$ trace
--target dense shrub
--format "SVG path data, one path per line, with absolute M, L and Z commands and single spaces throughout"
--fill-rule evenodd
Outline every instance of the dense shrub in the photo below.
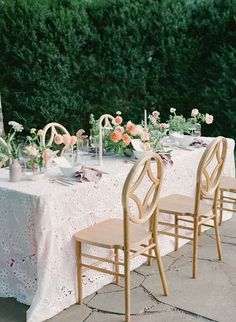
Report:
M 92 112 L 97 116 L 104 112 L 114 113 L 117 109 L 123 111 L 125 116 L 135 121 L 141 121 L 144 107 L 149 110 L 159 109 L 165 119 L 169 113 L 169 107 L 174 106 L 186 116 L 193 107 L 197 107 L 203 112 L 209 112 L 215 115 L 215 125 L 206 128 L 206 134 L 213 135 L 221 134 L 236 137 L 236 100 L 235 96 L 236 74 L 236 4 L 234 0 L 119 0 L 92 0 L 88 1 L 56 0 L 39 1 L 27 0 L 7 0 L 0 3 L 0 24 L 1 44 L 0 67 L 0 82 L 5 120 L 13 119 L 23 122 L 27 128 L 34 126 L 41 127 L 49 121 L 54 120 L 62 123 L 71 130 L 88 126 L 88 116 Z

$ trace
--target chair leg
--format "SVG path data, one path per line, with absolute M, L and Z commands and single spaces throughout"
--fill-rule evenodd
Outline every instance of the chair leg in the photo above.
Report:
M 152 260 L 152 258 L 150 257 L 148 257 L 148 266 L 151 266 Z M 151 256 L 152 256 L 152 248 L 148 250 L 148 254 Z M 149 244 L 150 246 L 153 242 L 153 239 L 150 239 Z
M 116 247 L 114 250 L 115 258 L 115 272 L 118 273 L 119 273 L 119 263 L 118 265 L 119 259 L 119 251 Z M 117 275 L 116 274 L 115 279 L 116 285 L 120 284 L 119 283 L 119 276 Z
M 175 251 L 177 251 L 179 247 L 179 243 L 178 230 L 178 215 L 175 215 L 175 236 L 176 234 L 175 239 Z
M 202 225 L 199 225 L 198 228 L 198 236 L 200 236 L 202 231 Z M 201 217 L 199 217 L 199 221 L 201 221 Z
M 198 220 L 198 216 L 195 216 L 194 219 L 194 226 L 193 243 L 193 268 L 192 277 L 195 278 L 196 278 L 197 274 L 197 265 L 198 249 Z
M 77 266 L 77 275 L 78 299 L 78 304 L 83 304 L 83 298 L 82 281 L 82 275 L 81 258 L 81 242 L 76 241 L 76 248 Z
M 220 206 L 220 216 L 219 225 L 222 225 L 223 219 L 223 208 L 222 210 L 223 206 L 223 201 L 224 195 L 223 190 L 220 190 L 220 201 L 221 199 Z
M 222 252 L 221 243 L 218 224 L 218 220 L 217 211 L 214 218 L 214 221 L 215 233 L 217 245 L 218 256 L 219 260 L 222 260 Z
M 124 253 L 125 259 L 125 268 L 124 266 L 125 272 L 125 322 L 130 322 L 130 286 L 130 256 L 129 252 L 125 251 L 125 255 Z
M 161 279 L 163 290 L 166 297 L 169 293 L 167 283 L 164 270 L 162 261 L 158 245 L 157 237 L 155 238 L 154 236 L 154 238 L 155 248 L 154 246 L 155 253 L 157 264 L 159 271 Z

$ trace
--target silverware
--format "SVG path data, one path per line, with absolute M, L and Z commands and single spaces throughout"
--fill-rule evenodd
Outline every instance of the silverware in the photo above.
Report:
M 71 183 L 57 179 L 49 179 L 49 182 L 53 183 L 57 183 L 68 187 L 69 186 L 72 184 L 73 186 L 73 183 Z

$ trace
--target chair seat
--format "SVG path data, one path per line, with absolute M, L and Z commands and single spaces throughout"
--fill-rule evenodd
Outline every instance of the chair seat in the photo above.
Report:
M 236 193 L 236 179 L 231 177 L 223 176 L 222 176 L 220 184 L 220 188 L 223 190 Z
M 182 195 L 174 194 L 163 198 L 160 198 L 159 202 L 160 212 L 170 213 L 171 214 L 187 215 L 194 216 L 195 199 L 191 197 L 186 196 Z M 212 212 L 212 206 L 207 204 L 205 201 L 201 200 L 200 203 L 200 209 L 199 213 L 202 215 Z
M 124 225 L 123 220 L 117 219 L 109 219 L 89 227 L 78 232 L 74 236 L 77 241 L 78 241 L 97 246 L 109 248 L 118 248 L 123 249 L 124 244 L 123 235 Z M 130 230 L 130 246 L 140 245 L 151 238 L 151 233 L 147 231 L 140 225 L 130 222 L 129 226 Z

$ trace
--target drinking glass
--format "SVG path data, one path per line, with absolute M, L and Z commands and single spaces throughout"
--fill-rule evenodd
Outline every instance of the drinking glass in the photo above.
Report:
M 196 123 L 194 126 L 193 131 L 193 136 L 196 137 L 200 137 L 201 135 L 201 124 L 200 123 Z

